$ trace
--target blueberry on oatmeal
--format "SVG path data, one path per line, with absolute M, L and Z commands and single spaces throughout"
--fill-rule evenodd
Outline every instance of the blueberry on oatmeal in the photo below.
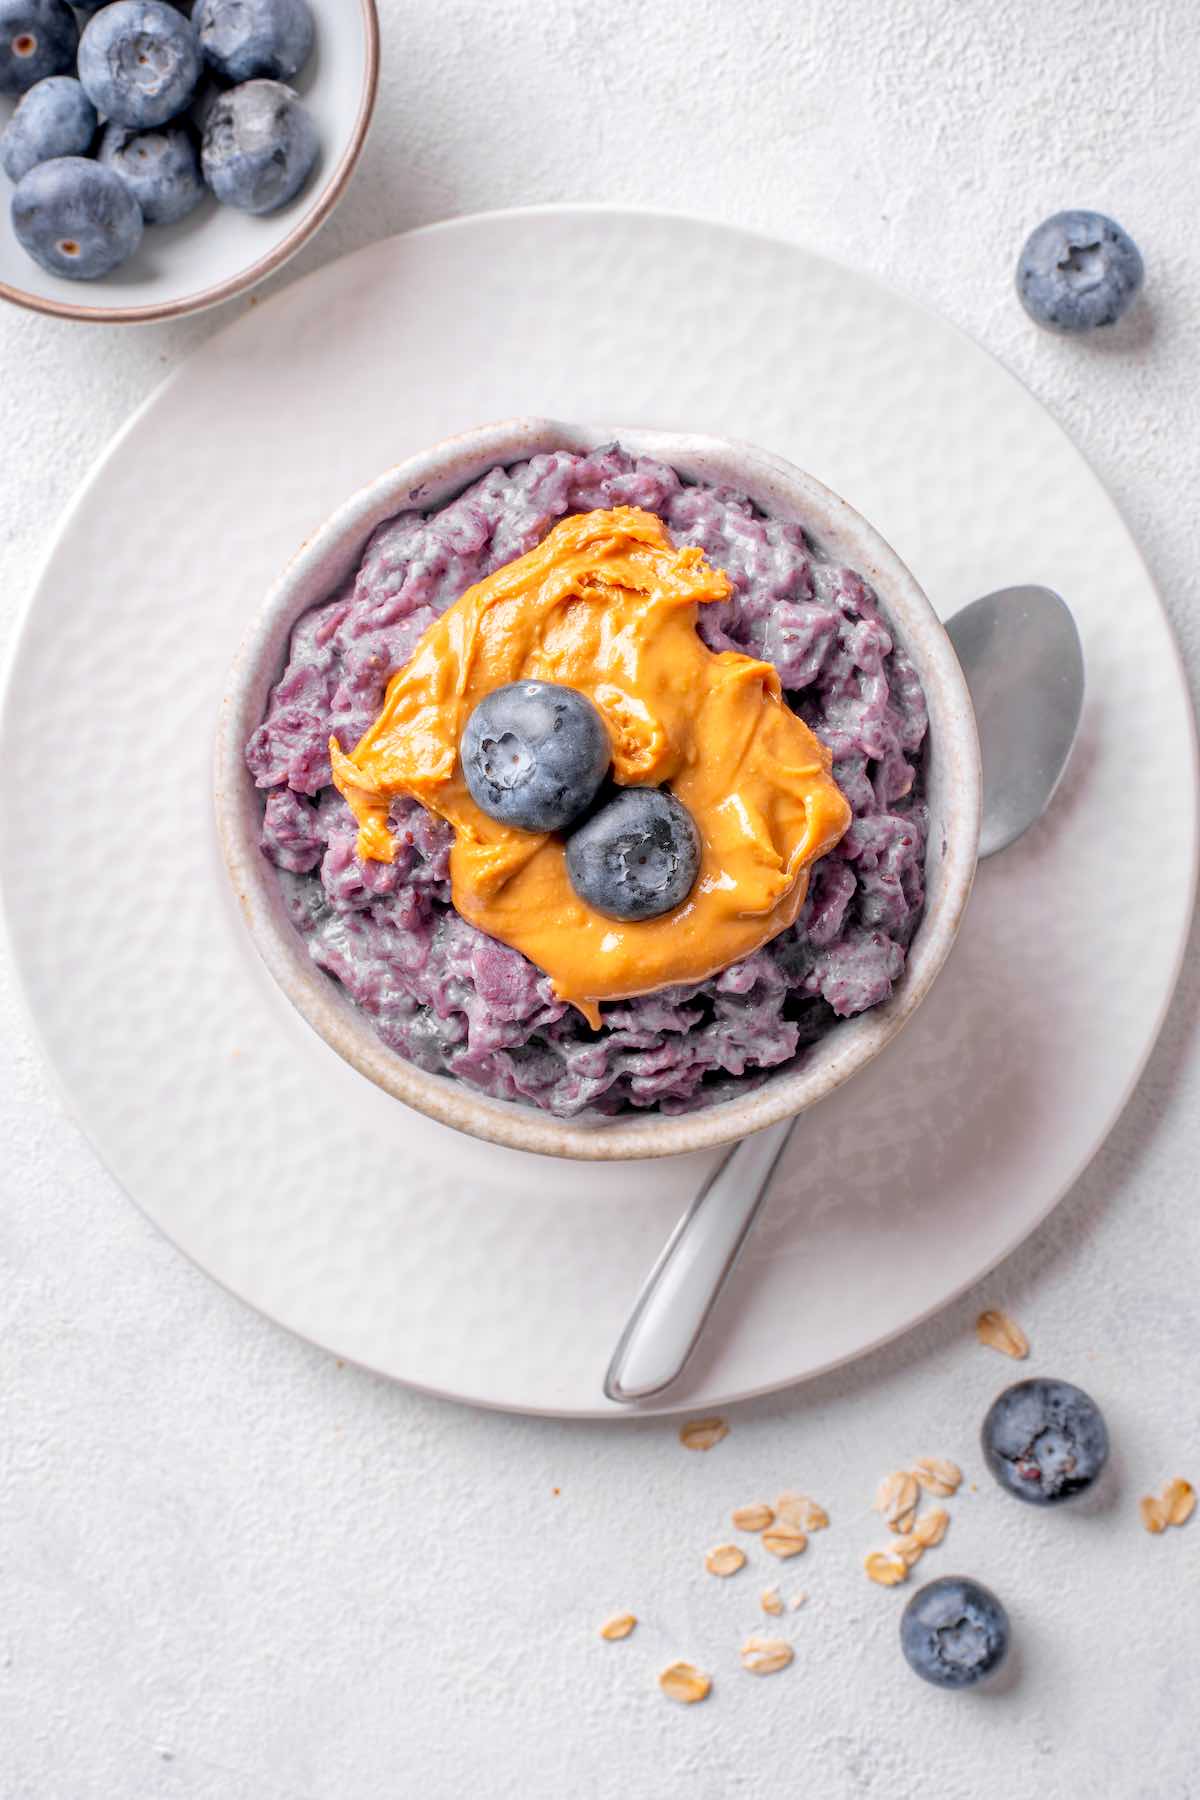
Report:
M 592 802 L 610 765 L 610 745 L 603 719 L 593 703 L 575 689 L 546 681 L 523 681 L 496 688 L 473 709 L 462 738 L 461 755 L 466 782 L 477 805 L 491 817 L 530 832 L 562 831 L 582 814 Z
M 600 913 L 622 920 L 637 921 L 658 917 L 680 907 L 694 886 L 700 863 L 700 840 L 694 820 L 678 800 L 664 790 L 633 787 L 622 790 L 570 835 L 566 849 L 567 866 L 574 891 Z

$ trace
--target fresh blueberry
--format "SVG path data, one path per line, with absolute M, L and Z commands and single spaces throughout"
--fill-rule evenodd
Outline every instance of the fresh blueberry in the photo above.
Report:
M 1126 311 L 1142 286 L 1144 270 L 1138 247 L 1118 223 L 1102 214 L 1070 209 L 1053 215 L 1036 228 L 1024 245 L 1017 267 L 1017 292 L 1026 311 L 1038 324 L 1062 333 L 1078 333 L 1114 324 Z
M 16 95 L 24 93 L 46 77 L 72 72 L 79 38 L 76 20 L 66 0 L 0 0 L 0 94 Z
M 94 15 L 85 28 L 79 45 L 78 76 L 103 118 L 131 128 L 148 129 L 168 122 L 186 108 L 199 81 L 203 61 L 194 30 L 182 13 L 164 0 L 117 0 Z
M 209 112 L 202 144 L 203 174 L 219 202 L 253 214 L 270 213 L 290 201 L 304 184 L 316 160 L 320 144 L 312 118 L 292 89 L 274 81 L 256 80 L 238 86 L 217 98 Z
M 206 60 L 223 79 L 236 84 L 259 77 L 288 81 L 298 73 L 311 55 L 316 32 L 308 0 L 198 0 L 192 16 Z
M 475 803 L 490 817 L 529 832 L 563 831 L 590 806 L 610 765 L 611 745 L 603 719 L 592 702 L 575 688 L 533 680 L 508 684 L 487 694 L 472 711 L 463 733 L 460 752 L 464 776 Z
M 97 113 L 78 81 L 68 76 L 52 76 L 37 84 L 24 95 L 0 137 L 0 165 L 13 182 L 19 182 L 36 164 L 60 157 L 85 154 L 90 148 L 98 126 Z
M 935 1686 L 954 1690 L 974 1685 L 999 1667 L 1009 1647 L 1010 1627 L 1005 1608 L 990 1590 L 969 1578 L 951 1576 L 937 1579 L 920 1588 L 909 1601 L 899 1622 L 902 1653 L 915 1673 Z
M 986 1416 L 980 1436 L 987 1465 L 1001 1486 L 1031 1504 L 1050 1504 L 1065 1501 L 1089 1488 L 1099 1476 L 1108 1457 L 1109 1441 L 1104 1419 L 1094 1401 L 1080 1388 L 1061 1380 L 1031 1378 L 1008 1387 L 996 1398 Z
M 146 224 L 173 224 L 188 215 L 205 197 L 195 145 L 190 133 L 179 124 L 152 131 L 136 132 L 114 124 L 106 127 L 98 151 L 99 161 L 120 177 L 139 204 Z
M 39 164 L 26 175 L 13 192 L 11 212 L 16 237 L 28 254 L 50 273 L 75 280 L 93 280 L 110 272 L 132 257 L 142 238 L 143 223 L 139 205 L 116 175 L 92 160 L 69 156 Z
M 700 864 L 700 839 L 695 823 L 685 807 L 664 789 L 624 788 L 572 833 L 567 843 L 566 858 L 569 876 L 576 893 L 599 912 L 627 921 L 645 920 L 667 913 L 683 903 L 694 885 Z

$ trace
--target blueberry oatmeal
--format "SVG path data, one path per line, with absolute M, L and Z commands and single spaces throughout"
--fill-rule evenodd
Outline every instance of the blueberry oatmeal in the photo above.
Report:
M 864 580 L 815 556 L 798 527 L 770 519 L 731 489 L 688 484 L 664 464 L 611 447 L 585 455 L 557 452 L 491 472 L 437 512 L 403 514 L 376 530 L 353 578 L 294 627 L 286 670 L 247 749 L 247 764 L 265 796 L 261 848 L 279 870 L 290 915 L 316 963 L 341 983 L 390 1047 L 425 1070 L 456 1076 L 495 1097 L 527 1101 L 561 1117 L 652 1106 L 671 1113 L 715 1102 L 790 1060 L 835 1021 L 885 1001 L 896 982 L 921 913 L 927 816 L 920 779 L 927 708 L 913 665 L 892 639 Z M 382 787 L 368 755 L 401 685 L 409 721 L 423 719 L 417 678 L 436 645 L 447 655 L 444 616 L 559 539 L 564 558 L 603 553 L 621 578 L 657 557 L 656 592 L 674 595 L 662 629 L 672 654 L 643 664 L 657 682 L 650 711 L 614 701 L 610 684 L 579 676 L 580 630 L 566 648 L 543 619 L 534 661 L 512 666 L 530 690 L 566 680 L 597 704 L 613 739 L 613 799 L 602 788 L 579 830 L 592 834 L 629 794 L 671 793 L 700 823 L 704 849 L 691 897 L 656 919 L 605 898 L 581 912 L 561 840 L 493 830 L 459 778 L 457 724 L 434 789 L 420 770 Z M 689 654 L 711 686 L 709 734 L 697 753 L 671 762 L 642 714 L 671 718 L 671 674 Z M 736 756 L 713 756 L 714 744 L 738 745 L 748 705 L 762 745 L 751 820 L 740 805 L 741 852 L 767 841 L 765 859 L 722 847 Z M 545 895 L 560 901 L 564 930 L 550 942 Z M 577 576 L 575 595 L 595 593 L 592 568 Z M 597 969 L 611 950 L 621 967 L 602 979 Z M 543 593 L 554 568 L 538 567 Z

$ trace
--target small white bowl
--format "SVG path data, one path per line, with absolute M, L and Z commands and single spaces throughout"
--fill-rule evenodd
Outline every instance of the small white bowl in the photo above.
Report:
M 969 896 L 976 865 L 980 815 L 980 759 L 974 717 L 964 678 L 945 631 L 910 573 L 870 525 L 812 477 L 764 452 L 717 438 L 529 419 L 508 421 L 444 441 L 410 458 L 347 501 L 300 551 L 268 598 L 231 671 L 219 726 L 215 774 L 217 823 L 224 857 L 254 943 L 272 975 L 301 1014 L 340 1055 L 381 1088 L 429 1116 L 481 1138 L 527 1151 L 592 1160 L 656 1156 L 724 1145 L 815 1104 L 869 1062 L 912 1016 L 946 960 Z M 338 984 L 315 967 L 286 915 L 275 871 L 259 849 L 262 801 L 244 764 L 244 746 L 263 717 L 270 689 L 283 671 L 292 626 L 304 611 L 328 597 L 357 565 L 368 537 L 379 524 L 405 509 L 438 507 L 490 468 L 552 449 L 586 451 L 614 440 L 673 466 L 684 478 L 736 487 L 774 516 L 800 522 L 823 553 L 856 569 L 873 587 L 920 675 L 930 711 L 925 787 L 931 815 L 925 911 L 896 992 L 888 1003 L 833 1026 L 813 1047 L 752 1090 L 704 1110 L 672 1117 L 652 1111 L 609 1119 L 558 1119 L 531 1106 L 491 1099 L 451 1077 L 424 1072 L 386 1047 Z
M 205 309 L 250 289 L 289 260 L 328 218 L 347 186 L 363 146 L 374 107 L 379 73 L 380 39 L 376 0 L 310 0 L 317 27 L 316 48 L 293 84 L 314 116 L 322 147 L 316 168 L 297 198 L 277 212 L 257 218 L 217 204 L 210 196 L 180 224 L 147 228 L 137 255 L 114 273 L 95 282 L 73 282 L 51 275 L 30 259 L 16 240 L 9 217 L 12 183 L 0 172 L 0 297 L 44 314 L 95 323 L 141 323 L 165 320 Z M 17 103 L 0 95 L 0 130 Z

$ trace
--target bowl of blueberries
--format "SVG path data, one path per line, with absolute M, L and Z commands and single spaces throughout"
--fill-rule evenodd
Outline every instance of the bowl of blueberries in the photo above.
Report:
M 344 192 L 362 149 L 374 104 L 379 68 L 379 27 L 374 0 L 57 0 L 0 0 L 0 186 L 8 189 L 0 230 L 0 297 L 55 316 L 113 323 L 160 320 L 205 308 L 245 291 L 282 265 L 317 230 Z

